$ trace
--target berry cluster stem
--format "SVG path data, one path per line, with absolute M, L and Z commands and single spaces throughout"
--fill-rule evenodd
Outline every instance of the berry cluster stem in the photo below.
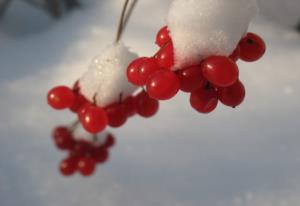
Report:
M 122 36 L 130 18 L 133 11 L 138 1 L 139 0 L 133 0 L 128 10 L 127 10 L 130 0 L 125 0 L 121 14 L 118 26 L 117 35 L 116 33 L 116 38 L 115 42 L 118 43 L 122 37 Z

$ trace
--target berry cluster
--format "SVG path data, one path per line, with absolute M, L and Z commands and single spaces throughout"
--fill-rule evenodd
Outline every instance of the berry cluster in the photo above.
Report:
M 247 33 L 241 40 L 234 51 L 230 56 L 211 56 L 199 61 L 198 65 L 191 65 L 187 67 L 174 70 L 175 58 L 173 44 L 167 25 L 158 32 L 156 39 L 156 43 L 160 48 L 158 52 L 152 57 L 143 57 L 135 60 L 127 67 L 127 75 L 128 81 L 135 85 L 145 87 L 147 92 L 152 99 L 163 100 L 168 100 L 175 96 L 180 90 L 184 92 L 191 93 L 190 98 L 190 102 L 192 107 L 199 112 L 204 113 L 209 113 L 215 109 L 219 101 L 228 106 L 235 107 L 241 104 L 245 96 L 245 89 L 239 78 L 239 70 L 236 62 L 240 59 L 247 62 L 252 62 L 261 58 L 264 54 L 266 49 L 264 41 L 257 35 L 253 33 Z
M 108 126 L 115 128 L 120 127 L 125 124 L 128 118 L 133 116 L 136 114 L 146 118 L 150 117 L 156 114 L 159 108 L 159 102 L 151 97 L 144 91 L 139 92 L 138 94 L 129 96 L 123 99 L 122 94 L 120 94 L 120 100 L 109 105 L 105 107 L 97 106 L 96 102 L 89 102 L 80 92 L 80 87 L 78 81 L 74 84 L 73 89 L 71 89 L 65 86 L 60 86 L 56 87 L 49 91 L 48 96 L 48 104 L 53 108 L 59 110 L 66 109 L 70 109 L 72 112 L 77 113 L 78 118 L 82 125 L 85 130 L 90 133 L 95 134 L 102 132 Z
M 59 168 L 61 174 L 65 176 L 69 176 L 73 175 L 77 171 L 84 176 L 89 176 L 93 174 L 96 168 L 96 164 L 104 164 L 108 160 L 109 156 L 109 150 L 115 143 L 115 138 L 111 134 L 107 134 L 105 141 L 100 144 L 96 144 L 96 141 L 92 142 L 85 140 L 76 140 L 73 136 L 73 129 L 66 127 L 61 126 L 54 129 L 53 134 L 53 139 L 55 144 L 57 148 L 61 150 L 68 151 L 68 157 L 61 161 Z

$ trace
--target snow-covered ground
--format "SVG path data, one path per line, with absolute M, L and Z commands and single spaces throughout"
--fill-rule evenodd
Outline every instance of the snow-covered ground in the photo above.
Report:
M 1 110 L 0 125 L 0 206 L 79 206 L 83 205 L 126 206 L 154 205 L 175 206 L 300 206 L 300 80 L 300 34 L 259 17 L 251 27 L 251 30 L 258 33 L 266 39 L 268 51 L 264 59 L 257 63 L 249 64 L 240 63 L 241 77 L 247 88 L 247 97 L 245 102 L 240 108 L 233 110 L 221 106 L 211 115 L 199 115 L 190 108 L 187 95 L 182 94 L 173 100 L 162 104 L 159 114 L 154 118 L 147 120 L 135 117 L 124 128 L 114 131 L 119 143 L 112 151 L 109 163 L 100 167 L 92 178 L 83 178 L 79 176 L 65 179 L 57 171 L 57 163 L 66 155 L 57 151 L 52 144 L 50 134 L 55 125 L 71 122 L 74 118 L 67 112 L 55 112 L 48 108 L 45 97 L 48 89 L 57 84 L 72 84 L 87 68 L 92 58 L 100 53 L 105 46 L 113 41 L 121 5 L 121 0 L 100 1 L 87 0 L 83 9 L 75 12 L 58 22 L 53 22 L 41 13 L 30 8 L 16 1 L 4 20 L 0 25 L 0 106 Z M 124 42 L 141 55 L 151 55 L 155 52 L 154 37 L 157 30 L 164 24 L 167 7 L 171 0 L 147 0 L 140 2 L 124 37 Z

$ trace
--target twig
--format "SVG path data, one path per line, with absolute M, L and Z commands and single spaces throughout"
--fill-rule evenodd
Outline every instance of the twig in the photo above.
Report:
M 123 6 L 122 12 L 120 18 L 118 28 L 115 43 L 116 41 L 116 43 L 120 41 L 122 35 L 123 29 L 123 24 L 127 8 L 129 1 L 130 0 L 125 0 L 125 2 Z
M 123 33 L 128 23 L 131 16 L 136 5 L 138 1 L 139 0 L 133 0 L 133 2 L 132 2 L 130 7 L 127 13 L 123 23 Z

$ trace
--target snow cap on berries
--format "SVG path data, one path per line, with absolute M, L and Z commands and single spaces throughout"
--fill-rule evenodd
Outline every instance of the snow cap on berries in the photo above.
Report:
M 168 14 L 168 27 L 174 44 L 175 62 L 175 69 L 178 69 L 182 67 L 199 63 L 204 58 L 213 55 L 229 56 L 234 50 L 240 40 L 248 30 L 249 23 L 256 14 L 258 9 L 256 0 L 174 0 Z
M 89 101 L 93 102 L 95 96 L 97 105 L 103 107 L 107 106 L 112 103 L 118 102 L 120 98 L 120 94 L 122 94 L 123 99 L 133 93 L 137 88 L 131 84 L 127 80 L 126 71 L 128 64 L 132 61 L 137 58 L 136 54 L 131 52 L 128 48 L 121 43 L 111 45 L 106 48 L 102 54 L 94 59 L 89 67 L 89 70 L 84 74 L 80 80 L 80 84 L 81 92 Z

